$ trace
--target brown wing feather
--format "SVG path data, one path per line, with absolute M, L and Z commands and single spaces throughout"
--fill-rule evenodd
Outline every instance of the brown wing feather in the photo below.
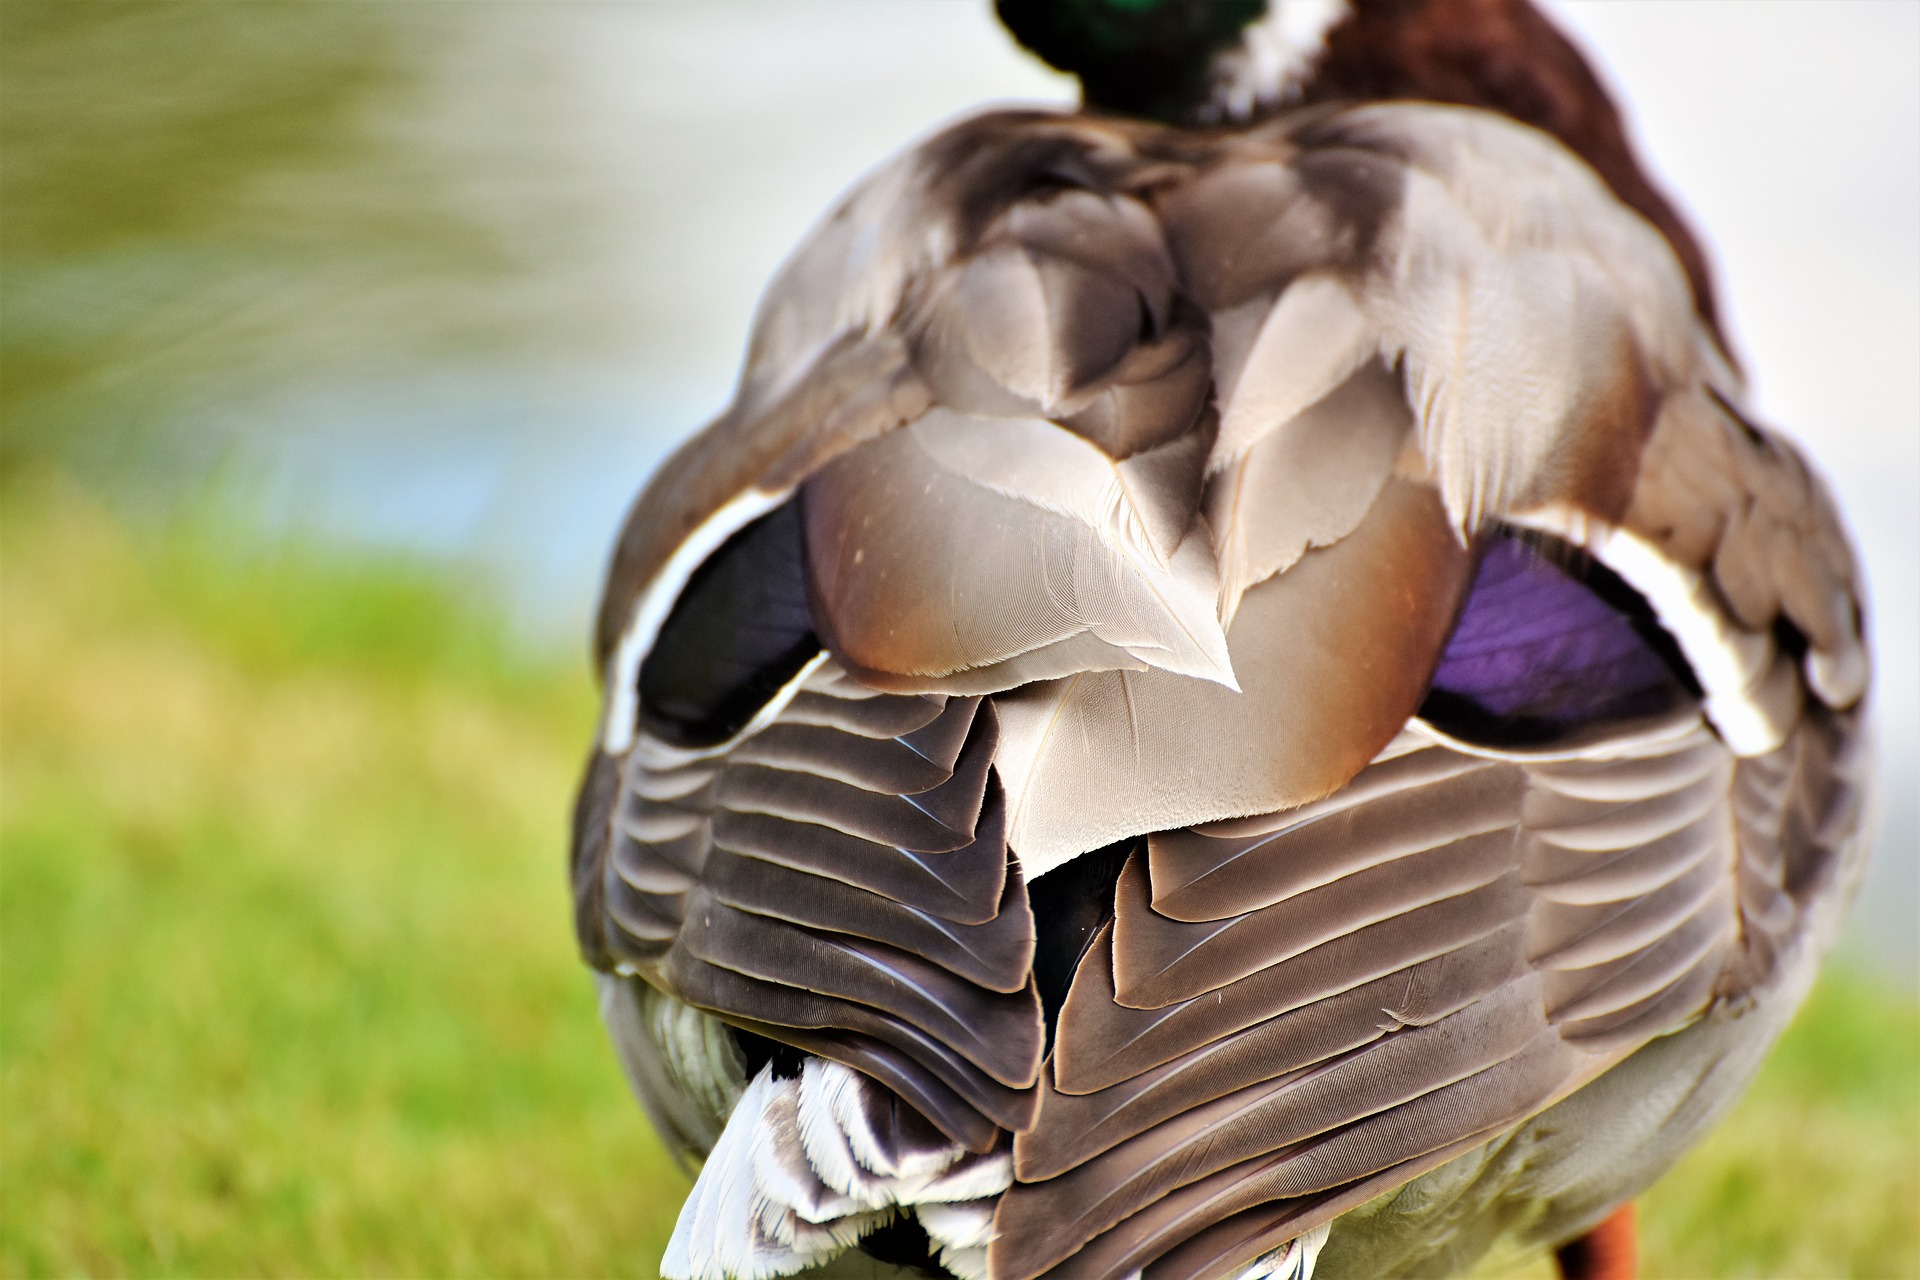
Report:
M 1676 564 L 1706 574 L 1724 607 L 1748 630 L 1764 634 L 1782 622 L 1807 639 L 1807 684 L 1833 709 L 1855 706 L 1866 690 L 1869 666 L 1858 603 L 1858 572 L 1844 528 L 1827 491 L 1788 442 L 1743 417 L 1727 397 L 1711 387 L 1683 389 L 1668 396 L 1648 443 L 1624 527 L 1648 539 Z
M 848 686 L 828 667 L 794 701 L 800 712 L 717 754 L 687 756 L 642 739 L 625 764 L 614 806 L 594 890 L 605 905 L 603 936 L 611 958 L 635 968 L 666 990 L 741 1027 L 771 1029 L 776 1038 L 809 1045 L 883 1077 L 969 1146 L 990 1141 L 995 1124 L 1017 1123 L 1032 1111 L 1028 1088 L 1038 1068 L 1043 1027 L 1029 968 L 1035 936 L 1021 876 L 1009 866 L 1001 794 L 989 768 L 996 739 L 996 713 L 977 699 L 882 695 Z M 594 865 L 593 840 L 583 839 L 583 865 Z
M 1277 1079 L 1362 1047 L 1409 1025 L 1422 1025 L 1445 1016 L 1518 977 L 1524 970 L 1523 926 L 1517 922 L 1439 956 L 1332 993 L 1213 1040 L 1168 1061 L 1094 1091 L 1077 1094 L 1063 1092 L 1043 1076 L 1039 1124 L 1015 1140 L 1016 1168 L 1023 1181 L 1038 1181 L 1069 1169 L 1190 1107 L 1210 1101 L 1249 1082 Z
M 1063 1092 L 1092 1094 L 1224 1037 L 1380 977 L 1399 974 L 1418 963 L 1459 952 L 1512 927 L 1523 901 L 1517 876 L 1507 876 L 1475 890 L 1420 909 L 1399 919 L 1362 927 L 1279 965 L 1183 1002 L 1156 1009 L 1132 1009 L 1112 997 L 1110 948 L 1099 948 L 1082 967 L 1061 1014 L 1061 1028 L 1053 1061 L 1055 1085 Z

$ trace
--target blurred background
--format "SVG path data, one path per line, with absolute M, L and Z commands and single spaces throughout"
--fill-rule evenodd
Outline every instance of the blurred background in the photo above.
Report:
M 705 0 L 701 3 L 154 3 L 7 0 L 0 14 L 0 1265 L 6 1274 L 650 1274 L 684 1188 L 624 1093 L 572 954 L 562 868 L 564 817 L 594 715 L 584 628 L 618 518 L 658 459 L 726 403 L 758 289 L 815 218 L 865 169 L 948 118 L 988 101 L 1070 102 L 1070 84 L 1014 49 L 982 0 Z M 1868 564 L 1886 761 L 1881 849 L 1836 970 L 1736 1121 L 1649 1197 L 1650 1276 L 1920 1276 L 1920 180 L 1920 4 L 1909 0 L 1620 3 L 1564 0 L 1546 5 L 1601 64 L 1655 169 L 1704 231 L 1762 415 L 1798 437 L 1840 493 Z

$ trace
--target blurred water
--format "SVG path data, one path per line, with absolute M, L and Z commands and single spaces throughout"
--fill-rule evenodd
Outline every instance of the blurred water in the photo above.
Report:
M 618 516 L 664 451 L 724 404 L 757 291 L 810 224 L 861 171 L 943 120 L 989 99 L 1068 101 L 1068 84 L 1013 50 L 980 0 L 802 0 L 685 4 L 177 4 L 11 0 L 0 12 L 0 213 L 8 232 L 0 267 L 0 467 L 55 454 L 141 502 L 189 492 L 215 462 L 244 479 L 245 509 L 265 527 L 422 551 L 500 577 L 530 638 L 577 645 Z M 1885 844 L 1859 918 L 1865 947 L 1891 970 L 1920 983 L 1920 663 L 1920 58 L 1920 5 L 1819 3 L 1554 6 L 1604 60 L 1656 165 L 1705 227 L 1763 409 L 1806 441 L 1854 517 L 1872 577 L 1888 767 Z

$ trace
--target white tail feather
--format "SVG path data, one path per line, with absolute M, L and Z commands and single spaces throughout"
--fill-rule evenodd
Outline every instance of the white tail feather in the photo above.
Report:
M 913 1147 L 873 1129 L 877 1084 L 838 1063 L 808 1057 L 798 1078 L 778 1079 L 768 1065 L 748 1084 L 698 1177 L 680 1215 L 660 1268 L 665 1280 L 769 1280 L 826 1264 L 903 1209 L 925 1206 L 923 1223 L 944 1264 L 963 1280 L 983 1278 L 995 1200 L 1011 1183 L 1011 1158 L 1005 1150 L 980 1156 L 943 1141 Z

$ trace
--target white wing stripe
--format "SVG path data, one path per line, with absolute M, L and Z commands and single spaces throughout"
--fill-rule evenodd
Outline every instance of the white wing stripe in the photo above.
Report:
M 640 666 L 678 596 L 696 569 L 734 533 L 785 501 L 790 491 L 770 493 L 750 488 L 729 501 L 688 535 L 635 601 L 632 618 L 610 658 L 607 676 L 608 705 L 603 732 L 603 749 L 610 755 L 623 754 L 632 744 L 637 726 L 637 679 Z

